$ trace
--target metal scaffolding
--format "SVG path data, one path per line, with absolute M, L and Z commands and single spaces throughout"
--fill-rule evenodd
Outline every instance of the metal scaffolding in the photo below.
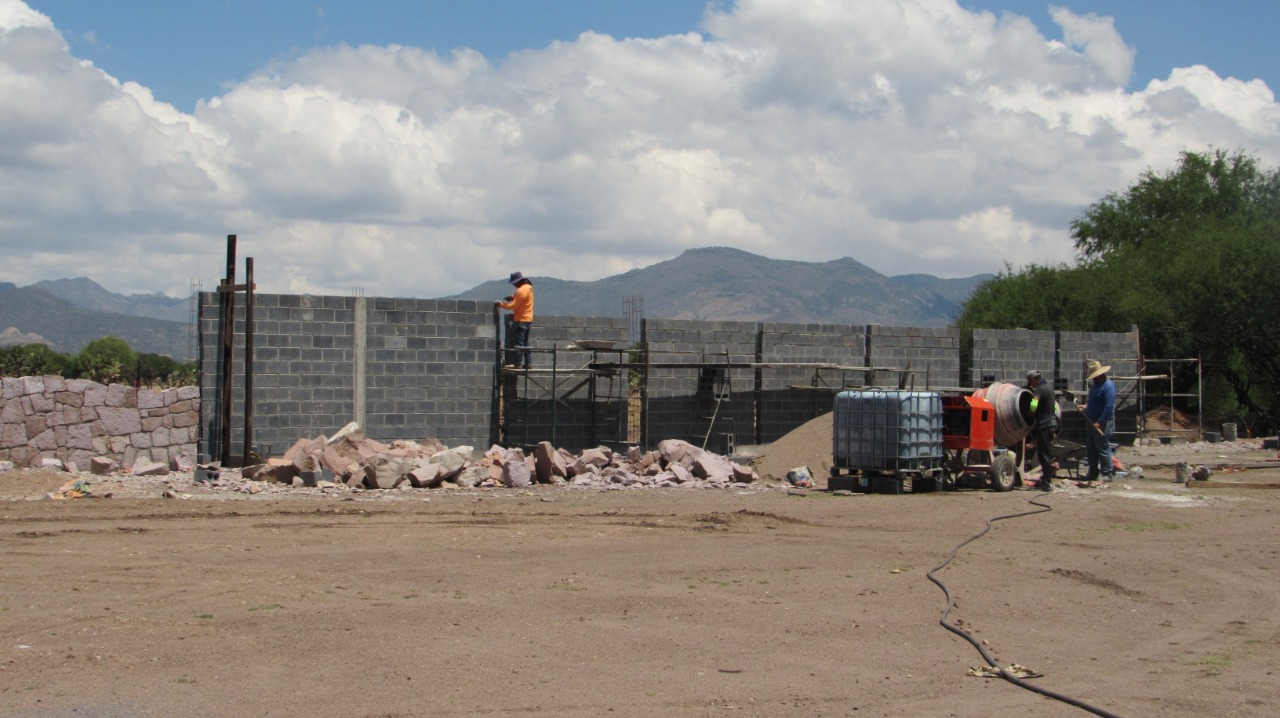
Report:
M 1167 399 L 1166 405 L 1168 420 L 1168 428 L 1159 429 L 1160 432 L 1171 435 L 1186 434 L 1191 441 L 1200 440 L 1204 435 L 1202 389 L 1202 367 L 1199 359 L 1145 359 L 1143 368 L 1149 368 L 1153 365 L 1167 365 L 1169 369 L 1165 373 L 1149 374 L 1142 374 L 1136 377 L 1137 410 L 1138 409 L 1135 443 L 1140 445 L 1149 432 L 1146 425 L 1148 409 L 1147 404 L 1149 399 Z M 1197 424 L 1195 429 L 1177 429 L 1174 404 L 1176 399 L 1195 399 Z M 1195 393 L 1177 392 L 1175 382 L 1175 368 L 1180 365 L 1193 365 L 1196 373 Z M 1148 390 L 1148 384 L 1161 387 L 1161 391 Z M 1167 392 L 1163 390 L 1167 380 Z
M 644 343 L 614 348 L 614 342 L 582 341 L 528 349 L 532 353 L 550 357 L 541 367 L 526 370 L 503 367 L 502 357 L 509 348 L 498 346 L 495 358 L 495 443 L 510 446 L 530 446 L 544 440 L 558 446 L 561 419 L 570 416 L 581 422 L 585 410 L 593 445 L 651 445 L 649 381 L 655 372 L 686 369 L 698 371 L 698 390 L 692 398 L 697 407 L 690 419 L 688 435 L 700 437 L 704 448 L 718 426 L 728 425 L 732 437 L 736 415 L 723 405 L 732 397 L 731 372 L 751 372 L 754 379 L 750 393 L 760 394 L 763 372 L 771 370 L 805 370 L 812 373 L 808 385 L 789 385 L 788 389 L 815 390 L 815 400 L 823 392 L 875 388 L 876 377 L 891 376 L 899 389 L 916 390 L 918 378 L 925 385 L 917 390 L 950 390 L 957 387 L 930 387 L 929 370 L 915 371 L 909 368 L 850 366 L 826 362 L 765 362 L 737 359 L 727 352 L 660 352 L 665 356 L 688 356 L 688 360 L 651 361 L 649 347 Z M 533 398 L 543 403 L 545 432 L 537 436 L 529 429 Z M 586 350 L 591 358 L 573 365 L 563 359 L 565 351 L 579 355 Z M 585 397 L 585 404 L 570 399 Z M 815 403 L 815 416 L 821 412 Z

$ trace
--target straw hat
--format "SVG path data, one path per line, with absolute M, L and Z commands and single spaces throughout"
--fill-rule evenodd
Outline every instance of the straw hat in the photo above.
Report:
M 1101 363 L 1095 360 L 1088 360 L 1086 366 L 1088 373 L 1086 380 L 1091 380 L 1110 371 L 1111 367 L 1101 365 Z

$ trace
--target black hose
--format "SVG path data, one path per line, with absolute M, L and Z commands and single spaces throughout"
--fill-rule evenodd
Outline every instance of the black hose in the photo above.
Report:
M 955 557 L 961 548 L 986 534 L 995 522 L 1052 511 L 1052 506 L 1037 502 L 1038 497 L 1034 497 L 1028 502 L 1041 508 L 1023 512 L 998 516 L 988 520 L 982 531 L 966 539 L 955 546 L 945 560 L 928 572 L 927 577 L 942 590 L 947 599 L 947 606 L 938 622 L 946 629 L 963 638 L 975 647 L 989 665 L 998 669 L 1002 678 L 1024 689 L 1068 704 L 1105 718 L 1120 718 L 1117 715 L 1079 700 L 1054 691 L 1039 687 L 1015 675 L 1005 667 L 999 665 L 997 661 L 978 640 L 963 630 L 949 623 L 948 618 L 955 604 L 954 598 L 946 585 L 933 574 L 947 566 Z

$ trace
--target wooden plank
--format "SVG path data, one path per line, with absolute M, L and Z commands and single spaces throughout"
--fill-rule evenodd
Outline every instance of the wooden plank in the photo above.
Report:
M 1280 489 L 1280 482 L 1228 482 L 1208 480 L 1208 481 L 1193 480 L 1186 485 L 1190 488 L 1213 489 Z

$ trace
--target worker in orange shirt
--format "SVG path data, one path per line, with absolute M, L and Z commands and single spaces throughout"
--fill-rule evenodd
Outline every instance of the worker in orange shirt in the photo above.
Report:
M 531 353 L 529 349 L 529 337 L 533 318 L 534 294 L 532 282 L 517 271 L 510 274 L 509 282 L 516 287 L 515 294 L 495 302 L 499 308 L 512 311 L 512 336 L 509 346 L 517 350 L 515 354 L 508 353 L 506 368 L 529 370 L 531 364 Z

